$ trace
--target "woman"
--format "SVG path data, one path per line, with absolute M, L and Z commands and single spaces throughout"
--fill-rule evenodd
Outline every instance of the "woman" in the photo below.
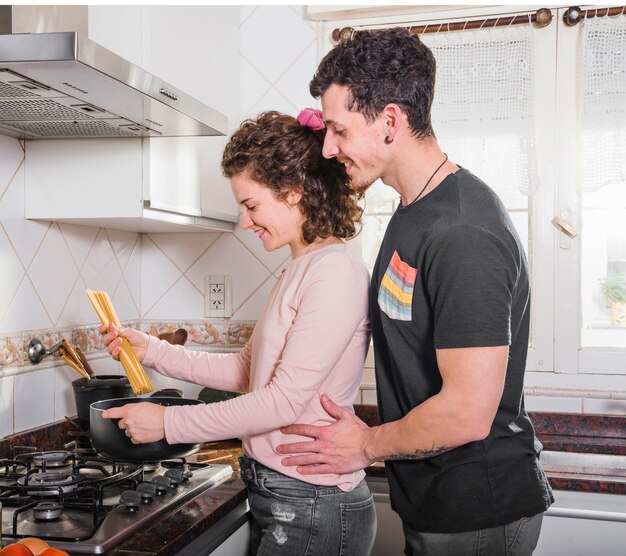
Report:
M 240 397 L 209 405 L 165 408 L 151 403 L 132 404 L 104 412 L 105 418 L 120 418 L 119 425 L 136 444 L 166 438 L 169 443 L 203 442 L 242 436 L 244 456 L 240 459 L 241 475 L 247 485 L 253 522 L 251 543 L 253 555 L 367 555 L 373 543 L 376 523 L 374 505 L 362 472 L 301 476 L 292 468 L 284 467 L 275 449 L 279 444 L 305 438 L 284 435 L 279 428 L 297 422 L 326 425 L 331 421 L 319 402 L 323 392 L 344 406 L 351 406 L 356 396 L 369 340 L 367 296 L 369 277 L 361 259 L 355 256 L 343 240 L 354 236 L 362 213 L 342 164 L 323 158 L 324 125 L 319 112 L 307 108 L 297 119 L 273 111 L 262 114 L 258 119 L 245 121 L 227 144 L 222 161 L 223 173 L 231 179 L 232 191 L 242 210 L 241 226 L 256 233 L 268 252 L 289 245 L 292 258 L 275 285 L 250 339 L 240 353 L 228 355 L 189 351 L 135 330 L 100 327 L 110 354 L 118 359 L 122 335 L 128 339 L 140 362 L 165 375 L 215 388 L 248 392 Z

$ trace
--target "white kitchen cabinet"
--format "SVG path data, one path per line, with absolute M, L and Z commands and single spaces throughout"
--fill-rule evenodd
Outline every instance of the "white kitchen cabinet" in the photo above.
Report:
M 202 158 L 200 153 L 186 143 L 189 139 L 212 140 L 208 138 L 159 139 L 155 140 L 132 138 L 128 139 L 53 140 L 27 141 L 25 156 L 25 218 L 50 220 L 75 224 L 141 232 L 189 231 L 193 229 L 232 231 L 238 218 L 236 202 L 227 200 L 224 182 L 216 190 L 210 176 L 220 170 L 210 158 Z M 219 156 L 221 145 L 215 148 L 215 157 Z
M 544 516 L 540 538 L 533 556 L 587 556 L 593 554 L 605 556 L 620 556 L 625 553 L 626 533 L 626 504 L 623 495 L 588 492 L 554 490 L 555 502 L 548 510 Z

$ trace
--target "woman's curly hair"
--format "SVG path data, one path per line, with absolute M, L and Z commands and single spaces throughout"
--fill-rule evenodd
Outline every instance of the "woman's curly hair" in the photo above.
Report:
M 289 191 L 300 191 L 302 195 L 299 205 L 305 219 L 302 230 L 304 240 L 308 245 L 318 238 L 336 237 L 344 239 L 353 237 L 357 234 L 356 224 L 361 222 L 362 210 L 357 203 L 360 195 L 353 191 L 343 165 L 335 159 L 325 159 L 322 155 L 325 130 L 314 131 L 311 127 L 301 126 L 293 117 L 274 111 L 263 112 L 257 119 L 245 120 L 231 138 L 224 150 L 222 161 L 222 172 L 228 178 L 244 173 L 251 179 L 269 188 L 277 199 L 286 201 Z

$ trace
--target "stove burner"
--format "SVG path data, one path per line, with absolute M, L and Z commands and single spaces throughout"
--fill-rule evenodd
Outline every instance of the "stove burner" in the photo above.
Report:
M 16 484 L 28 488 L 27 493 L 32 496 L 54 496 L 60 493 L 66 494 L 75 491 L 78 485 L 83 479 L 72 474 L 57 472 L 32 472 L 18 479 Z
M 71 453 L 64 451 L 53 451 L 49 452 L 41 452 L 32 456 L 32 460 L 35 465 L 39 467 L 65 467 L 71 465 Z
M 58 518 L 62 514 L 63 508 L 62 504 L 55 502 L 39 502 L 33 509 L 33 514 L 36 519 L 40 521 L 50 521 Z

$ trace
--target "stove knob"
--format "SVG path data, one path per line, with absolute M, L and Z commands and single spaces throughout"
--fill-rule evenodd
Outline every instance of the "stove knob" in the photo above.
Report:
M 139 492 L 133 491 L 124 491 L 120 497 L 120 503 L 124 505 L 129 512 L 136 512 L 141 502 L 141 497 Z
M 163 486 L 167 488 L 171 488 L 177 486 L 174 483 L 170 477 L 166 477 L 163 475 L 158 475 L 152 479 L 152 482 Z
M 138 484 L 136 491 L 140 493 L 142 503 L 147 504 L 152 503 L 156 494 L 156 486 L 146 482 Z
M 169 478 L 162 476 L 155 476 L 150 482 L 155 485 L 157 495 L 161 496 L 166 494 L 167 489 L 171 487 L 171 482 Z
M 164 475 L 174 481 L 175 481 L 176 485 L 182 482 L 187 482 L 192 475 L 192 473 L 188 471 L 186 473 L 184 470 L 176 468 L 166 470 Z

